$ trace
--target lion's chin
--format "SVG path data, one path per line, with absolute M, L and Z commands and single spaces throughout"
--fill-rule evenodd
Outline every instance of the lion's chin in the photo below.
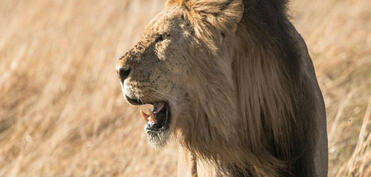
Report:
M 145 131 L 147 135 L 147 139 L 149 144 L 153 147 L 156 148 L 160 148 L 165 146 L 169 138 L 169 131 L 165 130 L 166 131 L 149 131 L 149 130 L 145 128 Z

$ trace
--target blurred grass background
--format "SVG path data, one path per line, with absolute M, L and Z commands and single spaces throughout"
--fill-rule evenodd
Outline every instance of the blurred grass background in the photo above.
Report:
M 176 176 L 177 151 L 174 144 L 170 144 L 161 151 L 150 149 L 142 132 L 143 123 L 140 119 L 137 108 L 128 106 L 123 100 L 114 67 L 116 59 L 132 46 L 140 36 L 146 23 L 163 8 L 163 1 L 155 0 L 31 0 L 0 0 L 0 176 L 14 177 L 31 176 L 130 176 L 143 177 L 160 176 Z M 371 52 L 371 0 L 316 0 L 306 1 L 292 0 L 290 4 L 290 13 L 293 22 L 306 41 L 313 59 L 320 84 L 324 95 L 327 108 L 329 144 L 329 177 L 358 176 L 367 177 L 371 176 Z

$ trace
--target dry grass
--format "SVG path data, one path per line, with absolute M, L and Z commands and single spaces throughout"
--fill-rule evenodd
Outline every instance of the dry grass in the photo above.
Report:
M 163 4 L 156 0 L 114 0 L 110 1 L 66 0 L 0 0 L 0 176 L 164 176 L 176 176 L 176 146 L 172 144 L 162 151 L 154 152 L 147 144 L 142 132 L 143 122 L 139 119 L 136 108 L 128 107 L 123 101 L 114 68 L 115 59 L 133 44 L 138 38 L 149 19 L 160 10 Z M 371 175 L 371 51 L 371 0 L 319 0 L 305 1 L 293 0 L 290 6 L 293 21 L 308 43 L 327 106 L 329 141 L 329 177 L 355 176 L 367 177 Z

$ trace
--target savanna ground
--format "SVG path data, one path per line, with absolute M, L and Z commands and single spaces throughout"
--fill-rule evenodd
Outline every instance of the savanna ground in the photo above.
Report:
M 176 176 L 176 146 L 171 144 L 161 151 L 154 151 L 147 145 L 142 130 L 144 123 L 139 117 L 138 109 L 128 106 L 123 100 L 114 67 L 115 60 L 138 39 L 145 24 L 164 6 L 161 0 L 98 0 L 94 1 L 84 0 L 0 0 L 0 176 L 97 176 L 131 176 L 136 177 L 167 176 Z M 292 20 L 307 42 L 325 99 L 327 108 L 329 144 L 329 177 L 358 176 L 367 177 L 371 176 L 371 52 L 371 0 L 313 0 L 309 1 L 293 0 L 290 4 L 290 12 Z

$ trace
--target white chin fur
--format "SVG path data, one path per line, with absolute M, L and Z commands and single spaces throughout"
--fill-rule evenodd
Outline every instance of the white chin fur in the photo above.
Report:
M 148 143 L 153 147 L 156 148 L 160 148 L 165 146 L 169 137 L 169 131 L 162 131 L 158 132 L 146 131 Z

